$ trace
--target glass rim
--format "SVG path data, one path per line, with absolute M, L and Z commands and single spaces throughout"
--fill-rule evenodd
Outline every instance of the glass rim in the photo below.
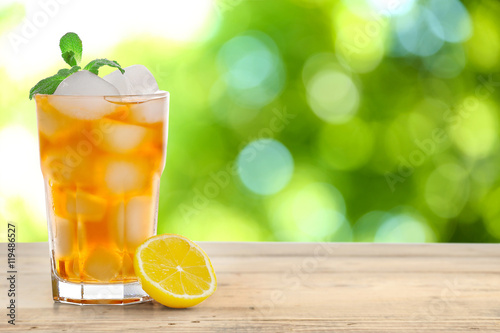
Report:
M 108 99 L 106 98 L 123 99 L 149 99 L 147 100 L 163 98 L 167 97 L 171 94 L 167 91 L 160 90 L 158 92 L 150 94 L 144 94 L 122 95 L 65 95 L 43 94 L 35 94 L 35 98 L 37 96 L 46 97 L 51 96 L 54 98 L 103 98 Z

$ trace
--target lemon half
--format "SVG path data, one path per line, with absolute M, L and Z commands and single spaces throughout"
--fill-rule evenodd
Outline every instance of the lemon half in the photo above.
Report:
M 183 236 L 172 234 L 162 234 L 150 238 L 137 248 L 134 258 L 134 270 L 142 285 L 143 290 L 150 295 L 153 299 L 166 306 L 174 308 L 186 308 L 200 303 L 214 293 L 217 285 L 215 272 L 208 256 L 198 245 Z

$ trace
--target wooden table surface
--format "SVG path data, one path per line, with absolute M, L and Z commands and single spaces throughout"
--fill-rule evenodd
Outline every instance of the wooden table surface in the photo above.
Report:
M 17 243 L 18 271 L 16 328 L 7 324 L 7 282 L 5 277 L 0 279 L 1 308 L 3 308 L 0 325 L 0 332 L 5 330 L 56 332 L 161 331 L 270 332 L 292 331 L 331 332 L 500 332 L 500 245 L 444 244 L 410 245 L 397 244 L 275 243 L 222 243 L 200 242 L 212 260 L 218 279 L 218 289 L 212 297 L 195 307 L 181 310 L 170 309 L 155 303 L 121 306 L 78 306 L 53 303 L 51 293 L 48 244 L 44 243 Z M 3 272 L 7 272 L 6 263 L 6 246 L 4 242 L 0 247 Z

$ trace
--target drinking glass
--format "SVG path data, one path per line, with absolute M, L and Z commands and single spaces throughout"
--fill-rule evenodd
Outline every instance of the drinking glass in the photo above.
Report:
M 82 304 L 128 304 L 152 300 L 142 289 L 134 272 L 133 258 L 136 248 L 148 238 L 156 234 L 160 176 L 164 169 L 166 152 L 169 96 L 168 91 L 151 95 L 129 96 L 84 96 L 36 95 L 36 100 L 41 169 L 44 177 L 52 279 L 53 300 L 58 302 Z

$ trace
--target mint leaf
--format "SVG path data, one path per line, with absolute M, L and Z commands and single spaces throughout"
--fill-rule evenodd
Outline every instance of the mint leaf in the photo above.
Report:
M 61 50 L 62 56 L 65 62 L 71 66 L 75 66 L 79 64 L 81 60 L 82 54 L 82 41 L 76 33 L 70 32 L 61 37 L 59 45 Z
M 107 59 L 96 59 L 87 64 L 84 68 L 84 70 L 87 70 L 97 75 L 98 75 L 98 72 L 99 68 L 106 65 L 111 67 L 118 68 L 121 72 L 123 74 L 126 72 L 122 68 L 116 61 L 112 61 Z
M 29 96 L 30 100 L 32 99 L 35 94 L 53 94 L 61 82 L 66 78 L 81 69 L 79 66 L 74 66 L 70 69 L 62 69 L 58 71 L 55 75 L 51 76 L 40 81 L 30 90 Z
M 77 65 L 77 61 L 75 57 L 75 53 L 72 51 L 69 51 L 62 53 L 62 57 L 66 63 L 70 65 L 70 66 L 74 66 Z
M 49 77 L 42 80 L 37 83 L 30 91 L 29 96 L 30 100 L 32 99 L 35 94 L 53 94 L 59 85 L 64 79 L 63 77 L 60 77 L 56 75 Z
M 58 71 L 57 76 L 60 76 L 65 78 L 81 69 L 79 66 L 74 66 L 70 69 L 62 69 Z

